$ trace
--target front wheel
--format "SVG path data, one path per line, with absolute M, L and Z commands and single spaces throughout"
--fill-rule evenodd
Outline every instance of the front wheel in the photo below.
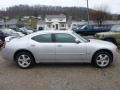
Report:
M 107 67 L 112 63 L 113 59 L 111 54 L 105 51 L 101 51 L 97 53 L 96 53 L 93 59 L 93 63 L 96 67 L 101 68 L 106 68 Z
M 17 65 L 21 68 L 25 69 L 31 67 L 34 63 L 34 59 L 32 55 L 30 53 L 26 52 L 20 52 L 16 54 L 15 59 Z

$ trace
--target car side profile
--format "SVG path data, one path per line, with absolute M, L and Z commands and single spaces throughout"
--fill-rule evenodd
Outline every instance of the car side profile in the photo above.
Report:
M 102 68 L 108 67 L 112 62 L 116 60 L 117 52 L 117 48 L 114 44 L 104 41 L 92 39 L 91 40 L 87 40 L 82 37 L 74 32 L 69 30 L 65 31 L 55 30 L 57 31 L 47 30 L 43 30 L 45 31 L 40 31 L 27 35 L 23 37 L 16 38 L 12 37 L 7 37 L 6 40 L 5 44 L 2 50 L 2 54 L 5 59 L 10 60 L 14 60 L 19 67 L 22 68 L 28 68 L 32 66 L 36 63 L 91 63 L 97 67 Z
M 76 28 L 71 29 L 76 32 L 78 34 L 82 35 L 82 36 L 95 35 L 97 33 L 104 32 L 108 32 L 109 31 L 111 26 L 109 25 L 100 25 L 102 26 L 94 25 L 83 25 L 85 26 L 81 26 L 77 28 Z

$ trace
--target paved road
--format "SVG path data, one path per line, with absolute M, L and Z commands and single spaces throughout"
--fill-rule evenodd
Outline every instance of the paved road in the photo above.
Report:
M 0 55 L 0 90 L 120 90 L 120 61 L 118 56 L 118 60 L 110 67 L 106 69 L 99 69 L 95 68 L 88 64 L 70 64 L 72 65 L 66 64 L 39 64 L 34 67 L 31 69 L 25 69 L 27 70 L 19 69 L 13 62 L 2 59 Z

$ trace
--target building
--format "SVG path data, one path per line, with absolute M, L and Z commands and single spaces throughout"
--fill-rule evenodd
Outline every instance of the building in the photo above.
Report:
M 45 28 L 45 21 L 43 20 L 38 20 L 37 25 L 37 30 L 44 30 Z
M 67 28 L 67 20 L 65 15 L 61 14 L 62 15 L 47 15 L 45 18 L 45 29 L 48 30 L 46 29 L 51 30 L 66 30 Z
M 15 27 L 17 25 L 18 21 L 17 19 L 12 19 L 10 20 L 5 22 L 6 27 Z
M 41 29 L 50 30 L 66 30 L 70 28 L 71 24 L 71 19 L 68 19 L 67 21 L 67 17 L 65 15 L 61 14 L 59 15 L 45 15 L 47 16 L 43 19 L 45 20 L 38 20 L 37 25 L 37 30 L 43 30 Z M 71 18 L 71 17 L 70 16 L 70 18 Z
M 18 26 L 19 27 L 23 27 L 24 25 L 22 22 L 17 19 L 10 19 L 12 20 L 8 20 L 4 21 L 5 20 L 0 21 L 0 28 L 9 27 L 7 28 L 11 27 L 15 27 Z

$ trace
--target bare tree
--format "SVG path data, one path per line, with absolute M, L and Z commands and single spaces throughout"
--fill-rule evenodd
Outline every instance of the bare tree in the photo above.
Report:
M 105 20 L 109 20 L 113 18 L 112 17 L 110 13 L 108 12 L 107 7 L 100 7 L 90 13 L 90 18 L 95 21 L 98 25 L 102 25 Z
M 87 20 L 87 9 L 83 7 L 67 7 L 53 6 L 49 6 L 37 5 L 33 6 L 25 5 L 19 5 L 17 6 L 18 5 L 6 8 L 6 10 L 1 10 L 0 13 L 0 17 L 2 14 L 3 18 L 5 16 L 9 16 L 10 18 L 14 18 L 26 16 L 38 16 L 40 15 L 44 17 L 46 15 L 50 15 L 57 14 L 55 15 L 60 14 L 64 14 L 69 17 L 70 16 L 72 16 L 72 19 L 75 20 Z M 91 8 L 90 11 L 92 11 Z

